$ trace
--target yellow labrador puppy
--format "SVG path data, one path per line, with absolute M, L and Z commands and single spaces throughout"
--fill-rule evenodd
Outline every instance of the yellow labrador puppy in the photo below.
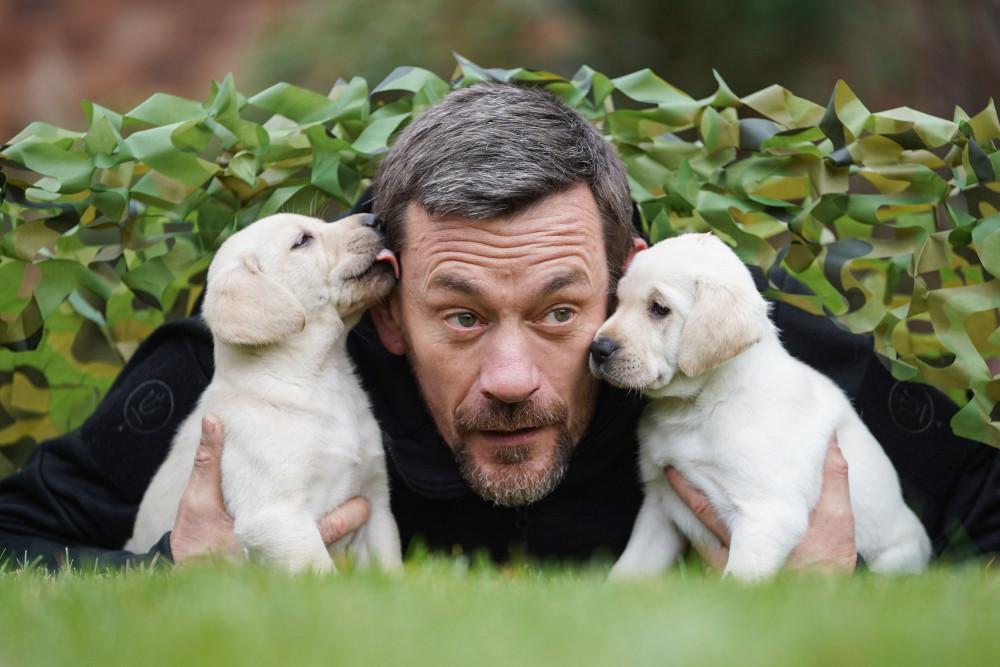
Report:
M 168 456 L 152 480 L 140 506 L 132 537 L 124 547 L 135 552 L 147 549 L 173 526 L 179 500 L 190 476 L 203 414 L 216 413 L 224 426 L 225 442 L 221 464 L 223 496 L 238 538 L 251 553 L 294 572 L 308 568 L 323 573 L 334 567 L 316 524 L 319 518 L 351 497 L 361 495 L 371 504 L 370 520 L 344 542 L 362 565 L 374 560 L 388 569 L 401 564 L 399 532 L 389 508 L 389 491 L 380 431 L 346 352 L 346 334 L 370 305 L 390 292 L 399 270 L 376 227 L 374 215 L 356 215 L 331 223 L 300 215 L 280 214 L 260 220 L 229 238 L 220 248 L 209 269 L 203 315 L 214 337 L 215 374 L 193 414 L 181 425 Z
M 651 400 L 640 422 L 640 470 L 646 494 L 627 548 L 612 570 L 612 576 L 656 573 L 673 562 L 686 544 L 677 529 L 694 543 L 711 546 L 719 543 L 675 493 L 664 475 L 664 467 L 674 465 L 690 483 L 704 492 L 731 534 L 727 574 L 742 580 L 758 580 L 774 574 L 804 535 L 821 490 L 823 460 L 834 432 L 848 464 L 857 549 L 871 570 L 884 573 L 921 572 L 928 560 L 931 546 L 921 523 L 904 503 L 895 469 L 838 387 L 830 380 L 786 353 L 747 268 L 723 242 L 710 234 L 689 234 L 665 240 L 637 254 L 620 283 L 618 310 L 598 331 L 591 349 L 591 371 L 615 385 L 640 390 Z

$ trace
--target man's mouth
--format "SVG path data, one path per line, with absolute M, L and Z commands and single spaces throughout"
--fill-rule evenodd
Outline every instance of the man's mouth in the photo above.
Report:
M 568 410 L 564 404 L 555 400 L 544 401 L 533 400 L 512 404 L 491 402 L 481 406 L 464 406 L 457 410 L 453 422 L 453 427 L 459 439 L 477 443 L 479 447 L 494 450 L 494 454 L 506 450 L 525 448 L 530 451 L 544 439 L 560 431 L 565 426 Z
M 481 430 L 479 432 L 486 440 L 490 445 L 501 447 L 510 447 L 528 444 L 533 441 L 541 434 L 543 427 L 529 427 L 515 430 Z

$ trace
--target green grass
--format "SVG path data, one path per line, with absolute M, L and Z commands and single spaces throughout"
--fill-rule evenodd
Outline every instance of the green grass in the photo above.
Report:
M 175 570 L 46 574 L 37 571 L 8 569 L 0 573 L 0 665 L 611 665 L 829 665 L 996 664 L 1000 657 L 1000 572 L 989 566 L 938 567 L 921 576 L 889 579 L 861 571 L 851 579 L 788 574 L 759 586 L 743 586 L 688 570 L 675 570 L 656 579 L 623 583 L 605 581 L 603 569 L 583 570 L 473 567 L 462 561 L 424 559 L 393 575 L 356 572 L 324 578 L 287 576 L 261 568 L 216 565 Z

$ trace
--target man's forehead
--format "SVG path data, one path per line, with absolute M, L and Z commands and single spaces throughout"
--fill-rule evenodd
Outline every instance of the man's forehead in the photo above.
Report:
M 406 246 L 400 256 L 404 276 L 418 279 L 426 289 L 435 288 L 468 293 L 483 291 L 482 281 L 516 279 L 533 285 L 532 291 L 537 291 L 539 285 L 546 285 L 545 290 L 551 292 L 569 285 L 591 282 L 595 276 L 606 272 L 606 259 L 601 236 L 579 229 L 559 231 L 541 229 L 508 233 L 496 233 L 484 227 L 454 226 L 449 229 L 424 232 L 417 230 L 412 243 Z
M 488 286 L 482 281 L 516 279 L 533 292 L 540 290 L 551 292 L 574 284 L 599 282 L 598 274 L 606 271 L 606 256 L 601 219 L 589 189 L 582 186 L 548 197 L 539 204 L 515 216 L 489 220 L 470 219 L 455 215 L 432 215 L 418 205 L 410 204 L 406 222 L 406 237 L 400 257 L 404 281 L 416 280 L 421 289 L 436 289 L 468 294 L 482 293 Z

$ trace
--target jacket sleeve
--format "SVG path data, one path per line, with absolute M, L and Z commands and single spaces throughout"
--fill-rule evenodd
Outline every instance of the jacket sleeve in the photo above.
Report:
M 39 564 L 51 569 L 67 566 L 119 565 L 170 559 L 168 534 L 147 554 L 133 554 L 120 549 L 131 534 L 137 509 L 147 485 L 167 454 L 174 433 L 195 405 L 212 375 L 211 336 L 200 320 L 193 318 L 164 324 L 145 341 L 119 375 L 103 402 L 79 429 L 39 445 L 21 470 L 0 482 L 0 559 L 23 564 Z

